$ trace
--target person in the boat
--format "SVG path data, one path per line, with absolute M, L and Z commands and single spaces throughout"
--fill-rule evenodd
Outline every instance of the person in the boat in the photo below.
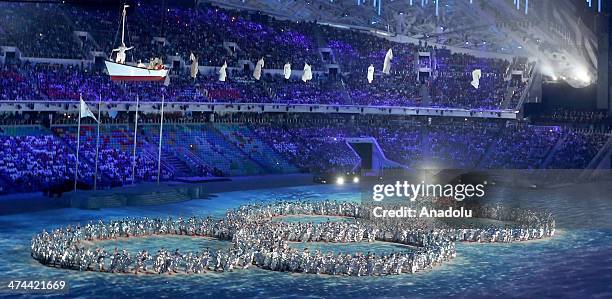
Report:
M 116 49 L 113 49 L 113 52 L 118 52 L 116 56 L 115 62 L 117 63 L 124 64 L 125 62 L 126 55 L 125 52 L 134 48 L 135 47 L 126 47 L 124 43 L 122 43 L 121 46 Z
M 156 63 L 154 69 L 159 70 L 164 69 L 165 67 L 163 63 L 162 58 L 157 59 L 156 57 Z

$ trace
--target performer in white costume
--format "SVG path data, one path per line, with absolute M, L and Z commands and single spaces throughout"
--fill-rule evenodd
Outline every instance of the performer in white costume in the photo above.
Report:
M 125 43 L 122 43 L 120 47 L 112 50 L 113 52 L 117 52 L 115 62 L 117 63 L 124 64 L 125 62 L 126 55 L 125 52 L 134 48 L 135 47 L 127 47 L 126 48 Z

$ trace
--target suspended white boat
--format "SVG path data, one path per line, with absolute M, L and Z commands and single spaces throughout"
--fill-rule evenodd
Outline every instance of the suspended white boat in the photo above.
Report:
M 106 60 L 105 62 L 108 73 L 113 81 L 163 81 L 166 79 L 168 71 L 167 69 L 158 69 L 160 70 L 146 68 L 130 65 L 117 63 L 109 60 Z
M 127 64 L 108 59 L 104 61 L 109 75 L 113 81 L 165 81 L 168 74 L 168 71 L 163 64 L 153 68 L 149 68 L 140 66 Z M 124 46 L 124 39 L 126 16 L 126 9 L 129 5 L 124 5 L 122 15 L 122 19 L 121 46 Z M 116 54 L 120 54 L 125 55 L 125 51 L 132 48 L 128 48 L 123 51 Z

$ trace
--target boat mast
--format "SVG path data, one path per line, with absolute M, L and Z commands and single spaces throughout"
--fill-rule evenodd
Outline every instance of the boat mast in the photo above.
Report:
M 124 5 L 122 15 L 122 28 L 121 43 L 123 46 L 124 42 L 125 25 L 126 17 L 126 9 L 127 7 L 128 9 L 129 5 Z

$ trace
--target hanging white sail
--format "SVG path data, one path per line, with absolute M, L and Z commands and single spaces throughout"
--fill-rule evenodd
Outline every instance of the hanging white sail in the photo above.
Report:
M 197 75 L 199 71 L 198 66 L 198 61 L 194 54 L 192 53 L 191 53 L 190 57 L 191 63 L 192 61 L 190 68 L 190 74 L 191 78 L 196 79 Z
M 219 81 L 224 82 L 226 81 L 227 72 L 226 71 L 227 67 L 227 63 L 225 61 L 224 63 L 220 69 L 219 72 Z
M 393 52 L 390 48 L 386 54 L 384 61 L 383 70 L 382 72 L 387 75 L 390 74 L 391 62 L 391 61 L 393 58 Z
M 479 81 L 482 75 L 480 69 L 475 69 L 472 73 L 472 79 L 471 84 L 474 88 L 478 89 L 479 87 Z
M 283 70 L 284 72 L 284 78 L 288 80 L 289 78 L 290 80 L 292 70 L 291 69 L 291 65 L 290 63 L 286 63 Z
M 372 65 L 371 64 L 368 68 L 367 73 L 367 77 L 368 83 L 372 84 L 374 77 L 374 66 Z
M 302 77 L 302 81 L 305 82 L 312 80 L 312 72 L 311 67 L 309 64 L 305 63 L 304 69 Z
M 262 72 L 262 70 L 264 66 L 264 60 L 262 57 L 257 63 L 254 70 L 253 75 L 253 76 L 255 79 L 256 80 L 260 80 Z

